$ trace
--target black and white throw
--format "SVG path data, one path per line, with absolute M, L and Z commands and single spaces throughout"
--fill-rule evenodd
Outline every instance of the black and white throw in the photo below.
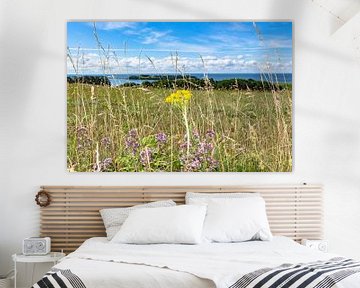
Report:
M 228 288 L 328 288 L 335 287 L 338 282 L 356 273 L 360 273 L 360 262 L 351 259 L 339 258 L 333 258 L 327 261 L 318 261 L 310 263 L 298 264 L 284 264 L 275 268 L 268 268 L 260 269 L 242 276 L 241 278 Z
M 284 264 L 275 268 L 263 268 L 247 274 L 243 276 L 228 288 L 331 288 L 344 279 L 356 273 L 360 273 L 360 262 L 351 259 L 341 258 L 333 258 L 327 261 L 318 261 L 309 263 L 295 264 Z M 42 279 L 32 286 L 32 288 L 86 288 L 82 280 L 68 269 L 56 269 L 52 268 Z
M 86 287 L 82 281 L 78 276 L 74 274 L 68 269 L 63 270 L 61 269 L 57 269 L 53 268 L 52 270 L 47 273 L 46 274 L 42 279 L 32 286 L 32 288 L 86 288 Z

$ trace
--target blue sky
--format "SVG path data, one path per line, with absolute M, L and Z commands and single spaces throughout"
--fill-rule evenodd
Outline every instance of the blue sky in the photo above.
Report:
M 183 73 L 256 73 L 263 72 L 292 73 L 292 22 L 286 22 L 94 22 L 67 22 L 67 44 L 71 55 L 72 61 L 68 58 L 68 73 L 74 73 L 75 69 L 80 73 L 87 74 L 110 73 L 172 73 L 176 71 Z M 95 28 L 97 37 L 94 36 Z

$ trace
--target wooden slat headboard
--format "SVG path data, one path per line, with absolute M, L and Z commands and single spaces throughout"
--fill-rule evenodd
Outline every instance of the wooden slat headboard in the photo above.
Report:
M 267 212 L 271 228 L 274 235 L 282 235 L 290 237 L 296 241 L 303 239 L 322 239 L 322 233 L 323 211 L 322 206 L 322 187 L 318 185 L 301 185 L 241 186 L 147 186 L 142 187 L 134 186 L 44 186 L 40 187 L 51 195 L 51 204 L 41 209 L 41 236 L 48 236 L 52 238 L 52 250 L 57 251 L 72 252 L 85 240 L 91 237 L 105 236 L 105 229 L 98 209 L 114 207 L 126 207 L 158 200 L 172 199 L 179 204 L 184 204 L 185 192 L 206 192 L 210 193 L 221 192 L 259 192 L 266 201 Z

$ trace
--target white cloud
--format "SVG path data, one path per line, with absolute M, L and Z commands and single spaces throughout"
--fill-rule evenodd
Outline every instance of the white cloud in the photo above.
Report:
M 142 40 L 142 44 L 153 44 L 158 42 L 163 39 L 160 39 L 170 33 L 167 31 L 163 32 L 153 31 L 153 30 L 151 31 L 145 32 L 146 36 L 145 35 L 143 42 Z
M 232 56 L 227 55 L 223 56 L 205 55 L 202 57 L 203 61 L 198 57 L 177 57 L 177 63 L 175 57 L 167 56 L 149 57 L 151 61 L 145 56 L 139 57 L 135 56 L 121 57 L 115 57 L 113 56 L 108 58 L 102 57 L 95 53 L 86 53 L 78 59 L 75 59 L 75 63 L 78 63 L 79 73 L 86 74 L 111 73 L 117 74 L 126 73 L 164 73 L 175 72 L 176 68 L 184 73 L 205 72 L 219 72 L 228 73 L 226 72 L 246 73 L 262 71 L 283 72 L 291 72 L 292 63 L 290 61 L 282 63 L 272 62 L 264 62 L 254 59 L 245 59 L 242 55 Z M 68 73 L 75 73 L 70 61 L 68 59 Z M 104 72 L 102 67 L 106 67 Z
M 160 42 L 158 46 L 157 44 L 157 49 L 164 50 L 189 53 L 212 53 L 217 52 L 217 48 L 213 46 L 207 46 L 202 44 L 188 43 L 179 41 L 175 39 L 171 39 L 167 38 L 167 41 Z
M 230 26 L 229 25 L 228 30 L 232 31 L 241 32 L 246 32 L 253 31 L 247 24 L 246 22 L 232 22 Z
M 97 29 L 102 30 L 114 30 L 126 28 L 133 28 L 137 26 L 137 23 L 135 22 L 105 22 L 101 21 L 103 22 L 95 22 Z

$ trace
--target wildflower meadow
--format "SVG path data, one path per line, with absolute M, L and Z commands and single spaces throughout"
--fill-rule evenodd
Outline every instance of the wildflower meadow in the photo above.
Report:
M 292 170 L 292 85 L 276 78 L 282 73 L 265 70 L 256 70 L 260 78 L 256 80 L 233 78 L 229 77 L 222 82 L 214 80 L 210 74 L 206 59 L 207 52 L 193 56 L 200 64 L 197 73 L 201 68 L 202 78 L 192 76 L 181 63 L 182 54 L 171 54 L 169 66 L 173 69 L 171 73 L 160 69 L 162 59 L 145 55 L 130 56 L 123 52 L 116 54 L 116 50 L 109 48 L 102 42 L 99 27 L 89 25 L 95 45 L 94 51 L 97 60 L 90 65 L 90 54 L 68 49 L 68 71 L 67 98 L 67 164 L 69 172 L 287 172 Z M 128 77 L 126 82 L 116 85 L 112 82 L 112 75 L 120 74 L 135 75 L 134 80 L 141 79 L 138 67 L 142 67 L 152 80 L 135 82 Z M 259 36 L 259 31 L 253 29 L 254 39 L 264 41 Z M 124 61 L 130 57 L 138 58 L 138 64 L 134 59 L 134 64 Z M 234 61 L 234 71 L 242 70 L 241 65 Z M 119 25 L 118 31 L 131 28 L 125 25 Z M 104 38 L 108 37 L 108 30 L 103 29 Z M 82 75 L 95 75 L 85 79 Z M 130 70 L 124 74 L 123 68 Z M 221 54 L 218 58 L 225 59 Z M 144 43 L 152 41 L 145 39 Z M 158 80 L 154 75 L 160 75 Z

